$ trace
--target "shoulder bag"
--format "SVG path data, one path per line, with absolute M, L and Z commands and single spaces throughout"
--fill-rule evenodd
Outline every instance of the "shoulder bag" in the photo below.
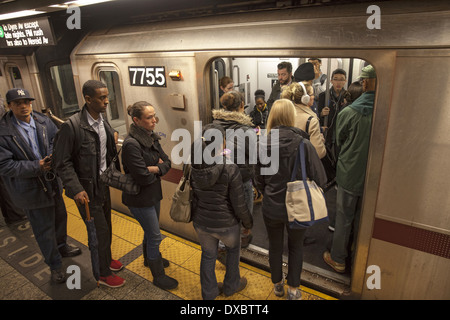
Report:
M 125 193 L 133 195 L 137 195 L 140 191 L 140 185 L 136 184 L 134 180 L 130 174 L 125 174 L 118 170 L 115 165 L 122 148 L 121 148 L 111 162 L 109 166 L 100 176 L 100 180 L 105 184 L 111 187 L 121 190 Z
M 193 193 L 190 182 L 191 170 L 191 165 L 187 164 L 183 170 L 183 174 L 172 198 L 172 202 L 170 210 L 170 217 L 176 222 L 190 223 L 191 219 L 191 205 Z
M 292 228 L 305 228 L 311 226 L 318 221 L 325 219 L 328 217 L 327 207 L 323 191 L 315 182 L 307 178 L 306 170 L 304 144 L 302 140 L 299 146 L 299 152 L 297 155 L 290 182 L 287 183 L 286 197 L 285 202 L 288 216 L 289 226 Z M 303 180 L 296 180 L 296 176 L 299 162 L 301 166 Z

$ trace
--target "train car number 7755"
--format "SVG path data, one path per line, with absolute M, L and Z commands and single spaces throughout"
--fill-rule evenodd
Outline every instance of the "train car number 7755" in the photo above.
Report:
M 141 86 L 162 87 L 166 87 L 166 82 L 165 69 L 163 66 L 153 67 L 143 67 L 132 66 L 128 67 L 131 86 Z

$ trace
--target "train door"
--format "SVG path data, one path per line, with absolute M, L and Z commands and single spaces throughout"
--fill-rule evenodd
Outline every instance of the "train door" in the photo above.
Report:
M 247 107 L 245 112 L 249 114 L 253 109 L 255 104 L 254 99 L 254 94 L 257 89 L 261 89 L 265 91 L 266 102 L 271 93 L 273 85 L 278 81 L 277 66 L 280 62 L 286 61 L 292 63 L 292 72 L 293 74 L 299 65 L 308 61 L 308 58 L 293 57 L 289 58 L 267 57 L 263 58 L 259 57 L 251 58 L 231 58 L 232 77 L 236 90 L 243 93 Z M 330 224 L 327 220 L 308 229 L 304 246 L 304 269 L 311 272 L 348 285 L 352 274 L 348 273 L 342 275 L 335 272 L 323 261 L 322 253 L 329 248 L 334 232 L 329 228 Z M 333 82 L 331 76 L 334 70 L 342 68 L 345 72 L 347 81 L 344 86 L 344 90 L 359 77 L 361 68 L 367 63 L 363 60 L 350 58 L 322 58 L 320 70 L 324 76 L 320 91 L 326 93 L 326 101 L 330 99 L 331 89 Z M 254 219 L 253 238 L 248 250 L 268 256 L 269 243 L 262 215 L 262 203 L 255 200 L 253 215 Z M 334 220 L 336 209 L 336 189 L 333 184 L 325 193 L 331 224 Z M 287 263 L 287 235 L 285 241 L 284 259 Z M 210 68 L 215 68 L 213 63 Z M 216 93 L 211 91 L 211 95 Z

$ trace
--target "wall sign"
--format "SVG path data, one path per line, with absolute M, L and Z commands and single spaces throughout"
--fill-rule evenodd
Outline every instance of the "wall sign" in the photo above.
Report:
M 166 87 L 166 79 L 165 68 L 164 66 L 146 67 L 132 66 L 128 66 L 130 81 L 131 86 L 140 86 L 161 87 Z
M 0 48 L 30 47 L 54 45 L 54 39 L 52 30 L 49 21 L 47 17 L 42 17 L 38 18 L 11 22 L 6 22 L 4 21 L 0 22 Z

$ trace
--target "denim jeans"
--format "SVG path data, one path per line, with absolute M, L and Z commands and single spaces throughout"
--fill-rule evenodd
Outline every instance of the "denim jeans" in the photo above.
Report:
M 218 243 L 220 239 L 226 247 L 227 252 L 226 265 L 226 272 L 223 284 L 223 292 L 227 295 L 233 294 L 238 288 L 240 281 L 239 263 L 240 255 L 240 225 L 238 224 L 231 227 L 217 228 L 210 228 L 193 223 L 198 236 L 202 250 L 200 270 L 200 277 L 202 292 L 202 296 L 204 300 L 214 300 L 219 294 L 215 269 L 218 250 Z
M 254 201 L 253 186 L 252 181 L 251 179 L 246 182 L 243 183 L 244 195 L 246 204 L 251 215 L 253 215 L 253 205 Z
M 341 187 L 338 186 L 336 202 L 336 217 L 335 228 L 331 250 L 331 256 L 334 261 L 340 263 L 344 263 L 348 255 L 348 246 L 351 233 L 353 232 L 353 239 L 357 239 L 359 224 L 362 202 L 362 195 L 355 195 Z
M 159 258 L 159 248 L 162 238 L 160 230 L 159 223 L 160 202 L 159 202 L 152 207 L 135 208 L 137 207 L 129 207 L 130 211 L 141 225 L 144 231 L 144 238 L 142 242 L 146 244 L 147 252 L 147 259 L 151 260 L 155 260 Z
M 62 258 L 59 252 L 58 248 L 66 245 L 67 233 L 67 213 L 64 202 L 61 196 L 55 195 L 55 205 L 49 207 L 37 209 L 24 210 L 30 223 L 37 242 L 44 258 L 45 263 L 49 266 L 51 270 L 55 270 L 61 268 L 62 264 Z

